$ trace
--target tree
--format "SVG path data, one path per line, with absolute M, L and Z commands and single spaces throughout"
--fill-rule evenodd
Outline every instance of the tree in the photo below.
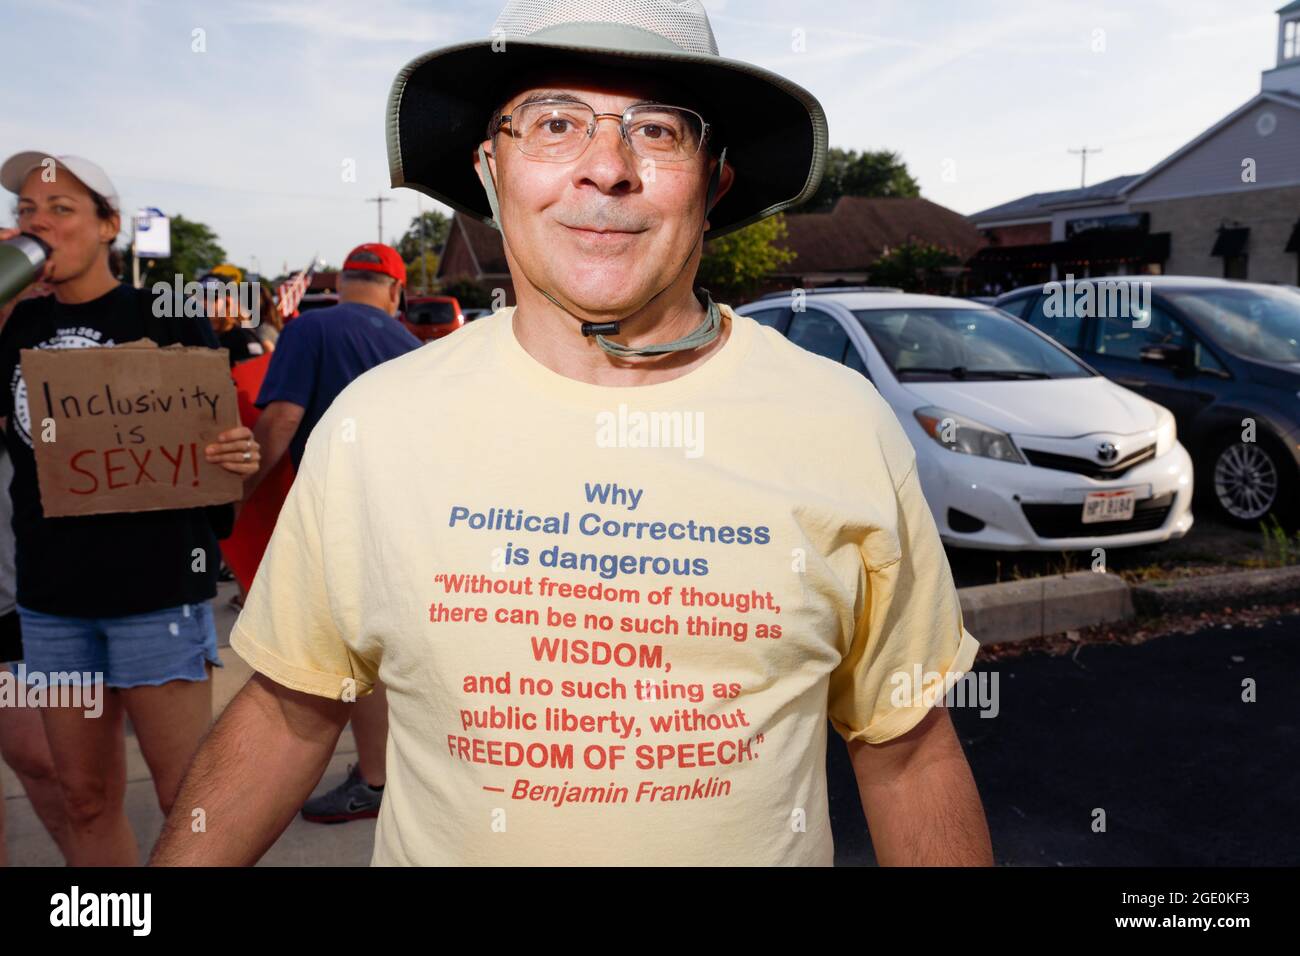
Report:
M 797 253 L 774 244 L 788 235 L 784 215 L 777 214 L 707 243 L 697 275 L 697 284 L 708 289 L 715 300 L 737 300 L 748 296 L 772 273 L 795 258 Z
M 436 277 L 439 260 L 438 256 L 433 250 L 424 254 L 423 268 L 419 253 L 411 260 L 406 262 L 408 292 L 423 294 L 429 294 L 436 284 Z
M 417 265 L 422 248 L 429 252 L 438 252 L 445 242 L 450 228 L 450 220 L 440 212 L 430 210 L 414 217 L 407 231 L 395 245 L 404 262 L 416 261 Z M 421 223 L 424 231 L 422 247 L 420 231 Z
M 960 266 L 960 257 L 934 244 L 910 242 L 886 251 L 870 268 L 870 280 L 872 284 L 897 287 L 909 292 L 948 292 L 952 281 L 941 272 L 945 267 Z
M 899 154 L 886 150 L 859 152 L 831 147 L 828 154 L 826 168 L 819 188 L 806 205 L 805 211 L 826 211 L 833 207 L 836 200 L 842 196 L 857 196 L 877 198 L 914 198 L 920 195 L 919 184 L 911 175 Z
M 184 282 L 193 280 L 204 271 L 226 260 L 226 253 L 219 243 L 216 234 L 206 224 L 186 219 L 179 213 L 170 218 L 171 257 L 165 259 L 141 261 L 142 285 L 148 287 L 159 281 L 172 283 L 176 274 L 181 274 Z M 125 248 L 125 276 L 128 282 L 131 275 L 129 243 Z

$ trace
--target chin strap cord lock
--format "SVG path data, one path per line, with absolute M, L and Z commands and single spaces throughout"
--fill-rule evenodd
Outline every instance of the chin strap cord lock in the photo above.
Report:
M 653 357 L 673 352 L 697 349 L 712 342 L 720 334 L 722 323 L 720 311 L 705 288 L 697 289 L 697 298 L 701 292 L 703 296 L 702 303 L 706 309 L 706 316 L 700 325 L 691 333 L 671 342 L 638 347 L 630 347 L 609 339 L 603 334 L 596 335 L 595 339 L 600 348 L 609 355 L 620 358 Z

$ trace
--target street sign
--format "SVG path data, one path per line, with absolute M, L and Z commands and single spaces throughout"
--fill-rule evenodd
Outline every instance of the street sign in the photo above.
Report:
M 133 254 L 140 259 L 162 259 L 170 257 L 170 220 L 161 210 L 151 207 L 138 209 L 133 218 Z

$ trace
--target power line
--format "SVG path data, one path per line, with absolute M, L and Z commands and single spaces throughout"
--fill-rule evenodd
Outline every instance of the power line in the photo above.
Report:
M 288 199 L 303 199 L 334 203 L 349 203 L 355 201 L 355 195 L 307 193 L 276 189 L 257 189 L 213 183 L 203 183 L 174 179 L 119 174 L 114 176 L 114 181 L 130 181 L 145 184 L 146 189 L 153 189 L 158 186 L 180 187 L 205 191 L 234 193 Z
M 417 216 L 422 282 L 422 291 L 427 293 L 429 288 L 427 270 L 427 250 L 425 240 L 425 226 L 422 207 L 421 195 L 417 192 Z

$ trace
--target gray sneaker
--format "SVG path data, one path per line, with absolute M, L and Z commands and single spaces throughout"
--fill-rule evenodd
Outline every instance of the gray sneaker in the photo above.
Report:
M 346 780 L 333 789 L 306 802 L 301 809 L 302 817 L 310 822 L 331 824 L 378 816 L 382 797 L 382 790 L 375 790 L 368 785 L 362 776 L 359 764 L 349 766 Z

